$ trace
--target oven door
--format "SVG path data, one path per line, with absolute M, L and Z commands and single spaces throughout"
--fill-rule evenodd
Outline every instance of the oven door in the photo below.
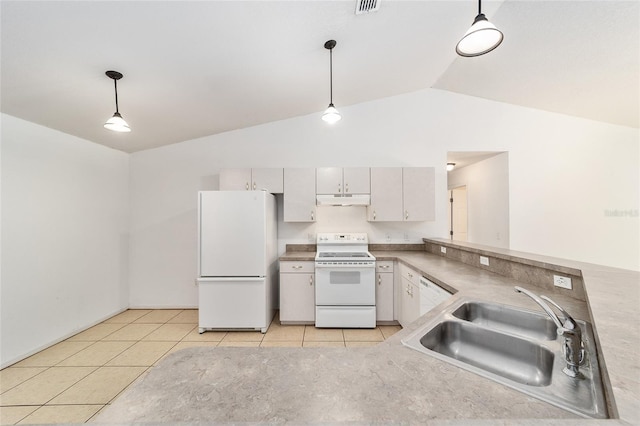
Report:
M 325 265 L 316 263 L 315 271 L 316 287 L 316 305 L 323 306 L 354 305 L 366 305 L 371 306 L 375 305 L 375 264 L 367 265 Z

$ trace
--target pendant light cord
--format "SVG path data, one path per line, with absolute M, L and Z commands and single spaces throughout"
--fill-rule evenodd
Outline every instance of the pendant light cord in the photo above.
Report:
M 481 13 L 481 0 L 478 0 L 479 6 L 478 11 L 478 15 L 482 14 Z
M 115 98 L 116 109 L 116 113 L 119 113 L 118 108 L 118 103 L 117 86 L 117 79 L 114 79 Z
M 331 48 L 330 51 L 330 103 L 333 104 L 332 99 L 332 52 L 333 48 Z

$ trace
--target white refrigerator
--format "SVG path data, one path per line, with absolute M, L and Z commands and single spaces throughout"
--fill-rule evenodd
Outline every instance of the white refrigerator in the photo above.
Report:
M 275 312 L 276 284 L 278 266 L 277 257 L 277 208 L 274 195 L 261 191 L 201 191 L 198 195 L 198 258 L 199 332 L 220 329 L 257 329 L 265 334 Z

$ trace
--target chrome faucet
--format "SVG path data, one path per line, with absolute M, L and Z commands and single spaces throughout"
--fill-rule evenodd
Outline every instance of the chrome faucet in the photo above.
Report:
M 562 371 L 570 377 L 575 378 L 579 376 L 579 366 L 584 362 L 584 348 L 581 330 L 575 320 L 559 305 L 547 297 L 543 295 L 539 297 L 527 290 L 521 287 L 515 286 L 515 291 L 527 295 L 537 303 L 547 314 L 553 321 L 557 327 L 557 334 L 564 337 L 563 352 L 566 363 L 566 367 Z M 550 303 L 561 312 L 564 317 L 563 323 L 559 318 L 552 309 L 545 301 Z

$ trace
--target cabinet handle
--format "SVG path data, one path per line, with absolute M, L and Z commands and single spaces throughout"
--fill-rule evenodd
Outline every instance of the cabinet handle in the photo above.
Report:
M 253 182 L 253 190 L 256 190 L 257 184 L 256 186 L 256 182 Z
M 314 218 L 314 212 L 312 209 L 311 214 L 311 219 L 312 221 L 316 220 Z
M 310 276 L 309 279 L 309 285 L 312 286 L 313 284 L 313 276 Z
M 376 212 L 374 209 L 373 214 L 373 220 L 376 220 Z
M 338 193 L 342 192 L 341 191 L 341 185 L 342 184 L 338 183 Z
M 345 193 L 348 193 L 349 191 L 349 187 L 347 182 L 345 185 Z
M 378 278 L 378 284 L 380 287 L 381 283 L 381 276 L 379 273 Z
M 407 273 L 410 278 L 413 278 L 413 274 L 409 272 Z
M 246 182 L 245 189 L 248 190 L 249 190 L 249 182 Z
M 382 269 L 388 269 L 389 267 L 389 265 L 379 265 L 379 268 Z
M 293 265 L 292 268 L 295 269 L 300 269 L 303 267 L 300 265 Z
M 405 219 L 408 219 L 409 218 L 409 214 L 408 210 L 405 210 Z

